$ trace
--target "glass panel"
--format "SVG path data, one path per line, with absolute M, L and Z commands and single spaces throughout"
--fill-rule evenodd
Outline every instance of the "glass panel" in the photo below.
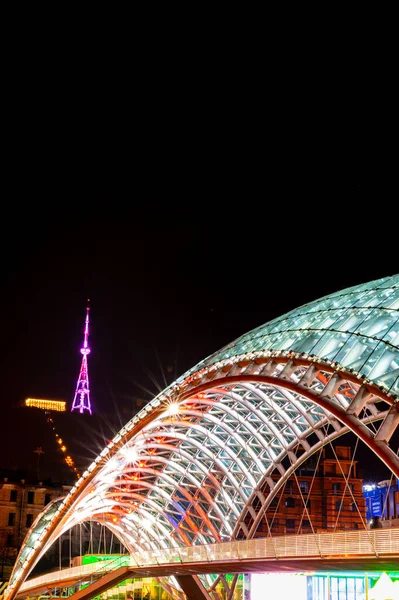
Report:
M 339 330 L 344 332 L 351 331 L 351 332 L 355 331 L 360 324 L 369 316 L 370 312 L 369 310 L 356 310 L 351 308 L 345 311 L 342 316 L 334 325 L 334 329 Z
M 334 358 L 335 361 L 343 365 L 343 366 L 357 370 L 365 363 L 378 344 L 378 340 L 367 338 L 361 338 L 352 334 L 351 333 L 346 342 L 338 353 Z
M 338 591 L 338 578 L 336 577 L 331 577 L 330 580 L 330 584 L 331 600 L 339 600 Z
M 348 335 L 343 333 L 335 333 L 331 336 L 331 332 L 326 332 L 313 349 L 311 353 L 324 358 L 328 358 L 332 360 L 342 347 L 348 339 Z
M 374 310 L 366 317 L 363 323 L 359 326 L 357 330 L 360 334 L 368 336 L 379 337 L 377 338 L 382 339 L 397 320 L 396 316 L 392 313 L 384 311 L 378 310 Z
M 320 329 L 327 329 L 342 330 L 339 323 L 345 322 L 348 318 L 348 314 L 351 315 L 351 308 L 347 309 L 343 308 L 345 309 L 330 310 L 327 312 L 321 312 L 318 325 Z
M 362 366 L 362 370 L 366 375 L 374 380 L 378 380 L 380 376 L 386 373 L 394 356 L 393 352 L 387 350 L 387 346 L 381 342 L 376 347 L 374 351 L 368 358 L 366 362 Z
M 392 384 L 389 388 L 389 390 L 397 396 L 399 396 L 399 373 L 398 376 L 394 380 Z M 398 372 L 398 369 L 396 369 L 395 374 Z
M 300 338 L 294 343 L 290 349 L 297 352 L 313 353 L 314 355 L 313 349 L 316 345 L 320 338 L 323 336 L 324 332 L 320 331 L 314 332 L 310 332 L 308 331 L 306 336 Z
M 365 593 L 365 578 L 360 578 L 360 577 L 355 579 L 355 586 L 356 600 L 362 600 L 363 597 Z
M 384 337 L 384 341 L 388 342 L 392 345 L 397 347 L 398 349 L 399 345 L 399 316 L 392 324 L 391 328 L 387 332 Z

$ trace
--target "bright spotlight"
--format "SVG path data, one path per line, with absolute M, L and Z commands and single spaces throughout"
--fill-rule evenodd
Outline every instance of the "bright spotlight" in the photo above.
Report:
M 175 403 L 171 403 L 165 412 L 165 414 L 169 416 L 173 416 L 177 414 L 179 411 L 179 404 Z

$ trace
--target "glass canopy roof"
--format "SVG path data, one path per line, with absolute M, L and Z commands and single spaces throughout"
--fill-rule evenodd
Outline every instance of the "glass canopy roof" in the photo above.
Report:
M 295 309 L 245 334 L 199 363 L 179 379 L 184 380 L 189 373 L 196 371 L 205 366 L 230 357 L 261 350 L 284 350 L 296 352 L 302 352 L 331 360 L 356 371 L 395 394 L 399 396 L 399 274 L 336 292 Z

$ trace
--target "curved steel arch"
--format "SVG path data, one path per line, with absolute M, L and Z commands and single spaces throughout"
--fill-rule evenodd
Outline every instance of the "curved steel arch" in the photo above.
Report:
M 129 550 L 203 543 L 232 539 L 239 534 L 252 537 L 261 516 L 274 496 L 295 469 L 326 443 L 351 430 L 374 451 L 399 479 L 399 458 L 388 444 L 399 423 L 399 403 L 397 397 L 399 374 L 399 275 L 346 290 L 300 308 L 251 332 L 197 365 L 152 401 L 122 429 L 101 453 L 66 497 L 42 513 L 26 537 L 10 580 L 6 597 L 11 598 L 48 547 L 67 529 L 89 518 L 94 518 L 108 525 Z M 252 505 L 256 495 L 262 504 L 257 514 Z M 319 349 L 320 354 L 294 350 L 302 348 Z M 243 520 L 249 513 L 253 524 L 249 529 Z M 277 483 L 271 476 L 277 471 L 280 477 Z

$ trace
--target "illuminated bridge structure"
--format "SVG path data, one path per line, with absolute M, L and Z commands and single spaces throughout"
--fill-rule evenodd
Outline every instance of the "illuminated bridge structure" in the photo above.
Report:
M 144 552 L 142 551 L 111 558 L 100 563 L 93 563 L 67 568 L 29 579 L 22 584 L 16 598 L 37 597 L 47 594 L 53 597 L 61 590 L 68 590 L 68 596 L 73 593 L 75 600 L 88 600 L 128 579 L 148 577 L 157 578 L 174 577 L 183 589 L 189 590 L 193 571 L 198 574 L 221 574 L 235 574 L 255 572 L 297 572 L 357 570 L 385 572 L 398 570 L 399 558 L 399 528 L 389 528 L 370 531 L 348 531 L 344 532 L 270 537 L 205 545 L 199 545 Z M 206 590 L 197 576 L 195 593 L 200 598 L 207 598 Z M 188 599 L 195 597 L 188 592 Z M 168 589 L 168 583 L 164 580 L 164 586 Z
M 25 539 L 14 568 L 6 594 L 7 600 L 17 597 L 30 572 L 51 545 L 64 533 L 77 524 L 93 519 L 109 528 L 132 556 L 136 553 L 183 552 L 202 546 L 252 540 L 271 502 L 300 465 L 326 445 L 351 431 L 375 453 L 395 477 L 399 478 L 399 459 L 396 441 L 399 415 L 399 274 L 340 291 L 302 306 L 247 333 L 205 359 L 184 374 L 151 401 L 125 425 L 89 467 L 67 496 L 48 505 L 32 526 Z M 178 598 L 185 598 L 179 586 L 165 579 L 165 587 Z M 195 568 L 191 572 L 192 580 L 207 589 L 207 575 L 196 576 Z

